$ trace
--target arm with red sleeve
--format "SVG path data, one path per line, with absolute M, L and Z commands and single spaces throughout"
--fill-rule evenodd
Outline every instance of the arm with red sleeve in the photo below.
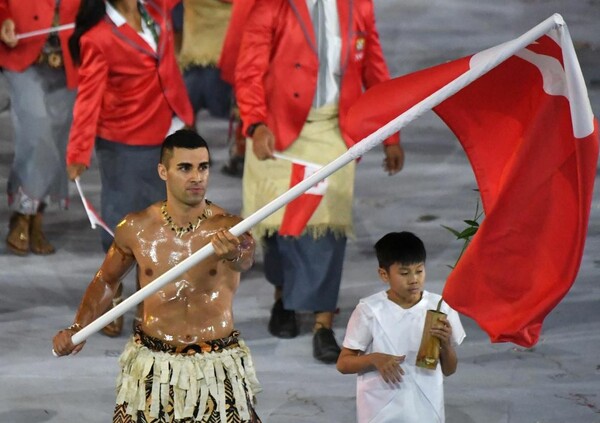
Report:
M 0 24 L 5 20 L 11 17 L 11 16 L 8 5 L 8 0 L 0 0 Z
M 218 66 L 221 71 L 221 78 L 231 85 L 235 85 L 235 68 L 238 56 L 244 24 L 248 21 L 248 17 L 254 4 L 254 0 L 247 0 L 239 1 L 234 1 L 232 6 L 231 17 L 223 44 Z
M 243 124 L 243 134 L 247 133 L 248 126 L 254 123 L 267 122 L 267 110 L 265 89 L 263 81 L 265 75 L 268 70 L 273 36 L 272 26 L 273 18 L 273 11 L 270 2 L 258 0 L 255 5 L 245 24 L 235 71 L 235 90 L 236 98 Z
M 98 121 L 101 109 L 103 94 L 107 85 L 108 75 L 108 66 L 103 52 L 92 40 L 84 36 L 80 39 L 81 49 L 81 65 L 79 69 L 79 85 L 73 113 L 73 120 L 67 150 L 67 165 L 82 165 L 89 167 L 96 136 Z

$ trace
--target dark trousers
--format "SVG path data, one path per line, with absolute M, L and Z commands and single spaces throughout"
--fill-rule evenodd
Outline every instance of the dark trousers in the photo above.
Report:
M 158 176 L 157 167 L 160 157 L 160 146 L 131 146 L 98 138 L 96 138 L 96 152 L 99 163 L 101 182 L 101 217 L 113 231 L 119 222 L 129 213 L 142 210 L 154 203 L 166 199 L 166 193 L 165 182 Z M 102 230 L 102 244 L 104 251 L 108 251 L 113 239 L 108 233 Z
M 278 287 L 282 288 L 282 297 L 284 308 L 290 310 L 329 311 L 336 311 L 337 303 L 342 274 L 342 270 L 347 237 L 336 236 L 332 233 L 328 233 L 324 236 L 316 239 L 310 234 L 298 237 L 283 237 L 275 235 L 264 238 L 264 268 L 265 276 L 269 282 Z
M 211 116 L 219 118 L 229 118 L 233 102 L 232 97 L 232 90 L 231 86 L 221 79 L 219 69 L 213 66 L 191 66 L 184 71 L 184 80 L 193 109 L 195 114 L 203 109 L 207 109 Z

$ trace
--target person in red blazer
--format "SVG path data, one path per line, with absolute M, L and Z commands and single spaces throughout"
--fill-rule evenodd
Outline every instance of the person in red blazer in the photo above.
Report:
M 263 146 L 262 139 L 254 142 L 259 158 L 269 158 L 274 150 L 283 151 L 298 137 L 310 110 L 317 82 L 318 59 L 315 49 L 315 36 L 312 30 L 311 17 L 305 0 L 254 0 L 256 4 L 244 27 L 244 34 L 236 64 L 235 89 L 245 134 L 252 125 L 264 123 L 263 130 L 270 129 L 274 138 L 268 137 L 270 144 Z M 372 0 L 337 0 L 341 40 L 341 63 L 342 79 L 339 98 L 339 122 L 344 140 L 349 147 L 355 143 L 344 130 L 347 111 L 364 89 L 389 79 L 389 74 L 383 55 L 375 22 Z M 399 137 L 392 137 L 384 142 L 384 146 L 393 146 L 389 153 L 395 157 L 389 170 L 396 171 L 401 169 Z M 266 29 L 275 29 L 274 33 L 270 35 Z M 277 26 L 276 20 L 284 23 Z M 274 54 L 272 59 L 266 53 Z
M 73 23 L 80 0 L 0 0 L 0 66 L 8 82 L 14 137 L 14 157 L 8 181 L 8 191 L 11 215 L 6 245 L 8 250 L 18 255 L 35 254 L 51 254 L 56 250 L 46 238 L 42 230 L 42 219 L 44 210 L 48 201 L 55 200 L 65 206 L 68 195 L 68 183 L 65 170 L 65 152 L 77 80 L 77 75 L 68 52 L 67 42 L 72 30 L 25 36 L 33 31 L 45 30 L 55 26 Z
M 53 24 L 57 2 L 56 0 L 0 0 L 0 19 L 2 43 L 0 43 L 0 67 L 15 72 L 22 72 L 37 61 L 47 40 L 48 36 L 34 36 L 19 41 L 15 36 L 38 30 L 50 28 Z M 72 33 L 72 28 L 58 32 L 58 36 L 64 60 L 64 70 L 69 88 L 75 88 L 77 84 L 77 72 L 68 51 L 68 40 Z M 58 25 L 65 25 L 74 23 L 80 0 L 61 0 L 58 9 Z
M 129 146 L 159 146 L 169 131 L 174 117 L 178 117 L 184 124 L 193 125 L 192 111 L 174 53 L 173 34 L 170 22 L 170 10 L 180 0 L 148 0 L 145 7 L 156 28 L 157 38 L 152 46 L 151 38 L 141 36 L 143 22 L 135 0 L 115 0 L 106 2 L 107 6 L 118 13 L 122 10 L 129 10 L 121 15 L 123 20 L 116 23 L 104 13 L 93 27 L 85 29 L 79 24 L 72 40 L 73 46 L 77 51 L 74 55 L 80 61 L 79 72 L 80 82 L 74 110 L 74 119 L 69 139 L 67 154 L 68 171 L 72 179 L 89 166 L 96 137 Z M 99 7 L 103 12 L 105 5 L 105 0 L 84 0 L 78 19 L 83 17 L 84 7 Z
M 244 172 L 244 215 L 250 214 L 270 200 L 268 190 L 273 192 L 287 189 L 285 178 L 290 174 L 282 171 L 281 159 L 271 162 L 276 152 L 291 155 L 298 159 L 323 165 L 334 159 L 333 150 L 342 151 L 356 143 L 346 132 L 346 117 L 348 110 L 365 89 L 389 79 L 376 27 L 372 0 L 257 0 L 246 20 L 235 70 L 235 93 L 245 133 L 250 139 Z M 340 351 L 331 328 L 337 301 L 347 234 L 352 234 L 351 219 L 354 169 L 351 163 L 349 174 L 342 170 L 328 178 L 329 185 L 323 199 L 300 236 L 280 236 L 282 217 L 269 217 L 254 231 L 257 236 L 263 236 L 265 276 L 277 288 L 268 328 L 273 335 L 284 338 L 295 337 L 298 333 L 294 310 L 309 310 L 315 313 L 313 356 L 322 362 L 335 363 Z M 397 134 L 384 142 L 385 159 L 384 168 L 390 175 L 401 170 L 404 156 Z M 318 26 L 313 17 L 319 1 L 323 1 L 326 27 L 317 41 Z M 317 80 L 323 77 L 329 80 L 324 103 L 315 104 Z M 325 126 L 332 127 L 327 114 L 333 114 L 334 124 L 324 140 L 313 134 Z M 320 53 L 321 37 L 327 40 L 327 54 Z
M 89 167 L 94 146 L 99 165 L 101 180 L 101 216 L 110 228 L 115 228 L 126 214 L 143 209 L 166 198 L 164 185 L 156 170 L 156 164 L 159 160 L 161 144 L 167 135 L 185 126 L 192 127 L 194 118 L 183 80 L 175 59 L 173 33 L 170 17 L 172 9 L 179 0 L 149 0 L 142 3 L 136 0 L 82 0 L 80 9 L 77 15 L 75 32 L 70 40 L 70 49 L 75 62 L 79 64 L 79 86 L 73 112 L 73 120 L 68 143 L 66 159 L 69 178 L 73 180 L 78 177 Z M 121 318 L 103 330 L 106 335 L 117 336 L 122 330 Z M 107 252 L 113 243 L 112 236 L 104 231 L 101 235 L 103 249 Z M 121 300 L 118 292 L 115 303 Z

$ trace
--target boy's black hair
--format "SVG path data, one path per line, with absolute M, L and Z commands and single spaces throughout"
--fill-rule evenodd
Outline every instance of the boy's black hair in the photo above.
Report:
M 190 149 L 205 148 L 209 150 L 206 140 L 195 131 L 187 129 L 181 129 L 166 137 L 162 144 L 160 156 L 160 162 L 166 166 L 169 157 L 172 153 L 174 148 L 183 148 Z M 210 156 L 210 150 L 209 152 L 209 158 Z
M 392 232 L 385 235 L 378 241 L 374 245 L 379 266 L 387 271 L 393 264 L 398 263 L 404 265 L 408 265 L 426 262 L 426 251 L 422 240 L 412 233 L 404 231 L 405 232 Z

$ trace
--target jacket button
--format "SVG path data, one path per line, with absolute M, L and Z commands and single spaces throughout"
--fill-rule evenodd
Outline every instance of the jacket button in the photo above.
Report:
M 39 18 L 38 15 L 34 15 L 33 19 L 36 20 L 40 19 Z
M 301 68 L 301 64 L 300 63 L 296 63 L 295 66 L 296 69 L 300 69 Z
M 299 93 L 298 92 L 294 92 L 293 96 L 296 98 L 300 97 L 299 96 Z

